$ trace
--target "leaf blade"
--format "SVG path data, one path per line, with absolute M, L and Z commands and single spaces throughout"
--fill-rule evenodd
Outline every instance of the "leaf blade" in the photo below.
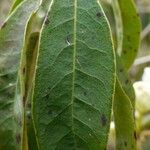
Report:
M 1 109 L 0 110 L 2 117 L 0 118 L 1 126 L 0 128 L 2 135 L 0 135 L 0 139 L 3 139 L 3 141 L 8 141 L 8 143 L 0 143 L 0 149 L 13 149 L 20 148 L 21 143 L 21 139 L 20 130 L 22 122 L 20 121 L 22 117 L 22 100 L 18 99 L 18 95 L 15 96 L 17 90 L 20 93 L 19 89 L 16 90 L 18 70 L 20 57 L 20 51 L 22 47 L 24 38 L 24 32 L 26 27 L 26 23 L 27 23 L 30 16 L 35 9 L 37 9 L 38 5 L 38 1 L 34 2 L 28 1 L 26 1 L 20 5 L 7 19 L 6 21 L 3 25 L 0 30 L 0 64 L 1 62 L 0 69 L 0 79 L 3 83 L 0 89 L 2 93 L 0 96 L 0 100 L 1 104 L 0 105 Z M 7 132 L 9 132 L 9 133 L 8 137 L 12 137 L 9 140 L 5 138 L 3 138 L 3 135 L 5 136 L 6 138 Z M 10 116 L 11 122 L 12 123 L 4 121 L 5 120 L 6 120 L 8 116 Z M 10 106 L 3 109 L 5 105 Z M 9 104 L 11 105 L 7 105 L 7 103 Z M 16 134 L 16 130 L 18 130 L 17 132 Z
M 136 150 L 136 134 L 135 127 L 134 112 L 134 108 L 130 100 L 122 88 L 120 83 L 118 79 L 117 78 L 116 89 L 114 103 L 113 107 L 114 113 L 115 124 L 116 130 L 116 149 L 118 150 L 122 149 L 123 150 L 132 150 L 130 149 Z
M 111 109 L 111 103 L 113 95 L 115 66 L 113 49 L 108 25 L 101 8 L 96 1 L 67 1 L 65 0 L 61 1 L 57 0 L 53 1 L 49 15 L 42 32 L 41 39 L 41 44 L 39 52 L 35 82 L 35 86 L 33 98 L 33 113 L 34 125 L 36 129 L 38 141 L 40 148 L 45 150 L 50 149 L 63 149 L 67 150 L 74 149 L 82 149 L 97 150 L 101 148 L 104 149 L 106 146 L 107 137 L 108 133 Z M 104 77 L 101 72 L 101 71 L 107 73 Z M 108 85 L 108 89 L 106 90 L 105 84 Z M 101 99 L 105 98 L 106 102 Z M 105 111 L 102 110 L 104 106 Z
M 121 34 L 123 35 L 118 35 L 118 43 L 119 45 L 118 48 L 118 52 L 122 59 L 124 67 L 125 67 L 127 71 L 131 66 L 133 63 L 135 58 L 136 58 L 140 42 L 140 38 L 141 24 L 139 16 L 137 13 L 133 0 L 120 0 L 113 2 L 116 3 L 113 7 L 115 12 L 118 8 L 120 11 L 121 18 L 121 26 L 122 24 L 121 30 L 123 31 L 118 31 L 118 27 L 116 30 Z M 120 26 L 118 23 L 119 18 L 118 19 L 116 15 L 116 23 Z M 120 45 L 119 43 L 123 43 L 121 44 Z

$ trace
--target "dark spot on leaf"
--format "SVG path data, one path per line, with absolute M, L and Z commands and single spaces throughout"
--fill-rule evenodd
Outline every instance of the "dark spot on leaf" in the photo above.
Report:
M 124 144 L 127 148 L 127 142 L 125 140 Z
M 125 50 L 123 50 L 123 54 L 126 54 L 128 52 Z
M 139 17 L 139 13 L 137 13 L 138 18 Z
M 84 92 L 84 96 L 88 95 L 86 94 L 88 93 Z
M 101 117 L 101 122 L 102 126 L 106 126 L 107 122 L 107 119 L 105 115 L 103 113 Z
M 5 21 L 1 27 L 2 30 L 6 25 L 7 23 Z
M 31 120 L 31 114 L 29 113 L 28 112 L 27 117 L 28 121 Z
M 134 52 L 137 52 L 137 49 L 134 49 Z
M 47 16 L 46 18 L 45 23 L 47 26 L 50 22 Z
M 99 12 L 95 15 L 99 18 L 102 16 L 101 12 Z
M 129 49 L 132 50 L 132 46 L 130 46 Z
M 48 98 L 49 100 L 49 95 L 48 94 L 45 96 L 47 100 Z
M 134 137 L 136 141 L 137 139 L 137 135 L 135 130 L 134 132 Z
M 119 71 L 119 72 L 123 72 L 123 68 L 122 67 Z
M 23 76 L 25 74 L 26 70 L 25 66 L 23 69 Z
M 23 107 L 25 107 L 26 101 L 26 99 L 24 95 L 23 97 Z
M 50 109 L 48 112 L 49 115 L 52 115 L 53 113 Z
M 128 84 L 129 82 L 128 78 L 125 82 L 125 84 Z
M 138 36 L 140 33 L 141 32 L 137 32 Z
M 16 140 L 17 144 L 20 144 L 21 142 L 21 137 L 19 133 L 17 136 L 16 134 Z
M 130 41 L 130 37 L 131 36 L 127 35 L 127 40 Z

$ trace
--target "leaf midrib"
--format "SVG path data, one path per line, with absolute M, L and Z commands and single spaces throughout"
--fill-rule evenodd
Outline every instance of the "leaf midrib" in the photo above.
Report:
M 73 69 L 72 73 L 73 71 L 72 82 L 72 89 L 71 102 L 72 106 L 71 104 L 71 117 L 72 121 L 71 119 L 72 124 L 72 128 L 71 128 L 73 135 L 75 143 L 75 147 L 77 147 L 76 145 L 75 134 L 74 123 L 73 114 L 74 108 L 73 110 L 74 104 L 74 98 L 75 84 L 75 72 L 76 64 L 75 66 L 76 62 L 76 45 L 77 39 L 76 41 L 77 35 L 76 36 L 77 26 L 77 0 L 74 0 L 74 33 L 73 40 L 74 44 L 73 55 Z

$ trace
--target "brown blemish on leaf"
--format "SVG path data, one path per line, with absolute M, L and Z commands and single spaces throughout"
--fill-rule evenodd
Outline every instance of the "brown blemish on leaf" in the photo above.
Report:
M 84 96 L 88 95 L 86 94 L 88 93 L 84 92 Z
M 125 140 L 124 144 L 127 148 L 127 142 Z
M 106 126 L 107 122 L 107 119 L 105 115 L 103 113 L 101 117 L 101 122 L 102 126 Z

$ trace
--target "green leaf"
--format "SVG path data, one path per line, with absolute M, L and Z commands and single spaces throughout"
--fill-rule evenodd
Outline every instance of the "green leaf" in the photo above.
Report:
M 114 102 L 113 107 L 115 123 L 116 133 L 116 150 L 136 150 L 136 133 L 135 129 L 134 114 L 134 109 L 132 104 L 129 98 L 126 94 L 122 88 L 121 84 L 117 77 L 116 88 Z
M 23 125 L 25 130 L 23 131 L 24 133 L 24 139 L 26 139 L 27 141 L 26 134 L 28 135 L 28 145 L 29 149 L 35 150 L 38 149 L 36 141 L 36 137 L 35 134 L 32 120 L 31 115 L 31 99 L 33 84 L 34 75 L 36 66 L 37 55 L 39 43 L 39 33 L 45 18 L 48 10 L 48 5 L 50 4 L 51 0 L 43 0 L 41 5 L 39 8 L 31 17 L 26 30 L 25 40 L 23 49 L 22 53 L 21 64 L 20 68 L 24 74 L 20 74 L 20 76 L 22 84 L 22 89 L 25 101 L 24 114 L 24 123 Z M 41 11 L 43 12 L 44 10 L 45 14 L 42 18 L 39 18 Z
M 118 33 L 119 31 L 118 42 L 118 46 L 119 44 L 118 50 L 119 54 L 121 57 L 123 61 L 123 64 L 127 70 L 129 69 L 137 55 L 138 50 L 140 41 L 140 37 L 141 25 L 139 16 L 136 11 L 133 0 L 120 0 L 112 2 L 116 8 L 114 8 L 114 11 L 118 11 L 114 14 L 118 14 L 116 17 L 117 28 L 116 29 Z M 119 9 L 120 11 L 121 18 L 118 18 L 119 15 Z M 121 32 L 119 27 L 119 26 L 121 26 Z M 121 19 L 121 25 L 119 19 Z
M 26 0 L 14 0 L 14 2 L 10 10 L 10 13 L 14 11 L 17 6 L 22 2 Z
M 1 114 L 0 121 L 0 149 L 11 150 L 15 149 L 20 147 L 21 138 L 20 131 L 21 133 L 22 115 L 21 111 L 22 107 L 22 100 L 23 98 L 20 99 L 20 91 L 18 87 L 17 92 L 18 92 L 15 97 L 16 90 L 17 78 L 20 56 L 20 51 L 22 47 L 24 38 L 24 34 L 27 22 L 33 11 L 34 11 L 38 8 L 39 2 L 39 1 L 28 0 L 23 3 L 11 14 L 7 20 L 3 25 L 1 28 L 0 33 L 0 82 L 2 83 L 0 87 L 0 116 Z M 15 100 L 15 105 L 14 102 L 14 98 Z M 14 118 L 14 114 L 15 116 L 15 121 Z M 19 83 L 19 78 L 18 81 Z
M 126 70 L 124 66 L 123 67 L 123 63 L 120 57 L 116 54 L 116 66 L 117 64 L 116 72 L 118 79 L 121 85 L 122 89 L 129 98 L 132 104 L 133 108 L 135 107 L 135 94 L 134 90 L 133 85 L 131 82 Z
M 117 47 L 116 47 L 118 54 L 116 54 L 117 68 L 117 81 L 115 95 L 113 106 L 114 117 L 115 121 L 116 137 L 116 150 L 131 150 L 131 149 L 135 150 L 136 148 L 136 138 L 135 140 L 136 135 L 134 118 L 135 102 L 135 95 L 133 87 L 131 82 L 128 76 L 127 71 L 129 69 L 133 62 L 136 56 L 139 45 L 140 33 L 140 21 L 135 9 L 135 7 L 132 0 L 126 0 L 128 1 L 121 0 L 117 0 L 119 1 L 113 1 L 112 4 L 114 10 L 116 22 L 117 38 Z M 120 56 L 117 55 L 119 54 Z
M 100 5 L 96 0 L 60 0 L 56 0 L 52 2 L 50 11 L 42 31 L 35 79 L 35 85 L 33 99 L 33 116 L 39 149 L 44 150 L 55 150 L 53 149 L 62 150 L 97 150 L 106 148 L 108 134 L 109 130 L 110 118 L 115 79 L 115 69 L 114 54 L 110 34 L 109 27 Z
M 33 123 L 31 117 L 31 101 L 32 87 L 35 69 L 36 60 L 37 56 L 37 52 L 39 43 L 39 34 L 40 33 L 37 32 L 33 33 L 28 37 L 26 45 L 26 62 L 24 67 L 26 71 L 26 74 L 24 82 L 25 90 L 26 108 L 24 109 L 26 118 L 23 119 L 26 119 L 24 126 L 27 128 L 28 139 L 29 149 L 34 150 L 38 149 L 37 146 L 36 141 L 35 134 L 33 126 Z

